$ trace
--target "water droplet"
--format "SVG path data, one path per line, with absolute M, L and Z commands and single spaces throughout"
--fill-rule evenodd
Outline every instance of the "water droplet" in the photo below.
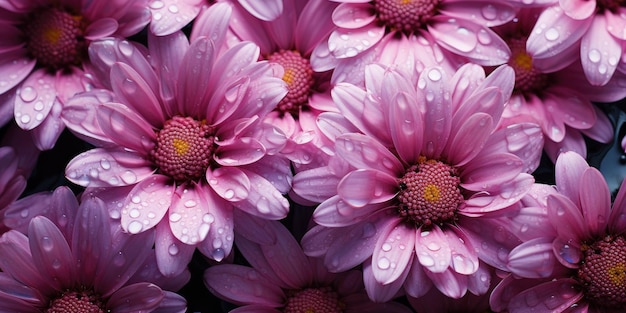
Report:
M 141 198 L 138 196 L 136 195 L 131 197 L 131 202 L 137 204 L 141 202 Z
M 43 101 L 37 101 L 34 105 L 34 109 L 37 111 L 42 111 L 44 109 L 44 105 Z
M 129 212 L 129 216 L 132 218 L 137 218 L 141 215 L 139 210 L 135 209 L 133 209 Z
M 219 248 L 217 249 L 215 249 L 212 254 L 213 259 L 217 261 L 221 261 L 225 256 L 225 253 L 223 249 Z
M 551 28 L 547 30 L 544 35 L 546 39 L 550 41 L 554 41 L 558 39 L 560 35 L 559 34 L 558 30 L 554 28 Z
M 168 253 L 173 256 L 179 253 L 179 249 L 176 244 L 171 244 L 168 248 Z
M 132 171 L 128 170 L 126 170 L 121 176 L 121 178 L 125 183 L 130 184 L 134 183 L 137 181 L 137 177 Z
M 235 193 L 232 189 L 229 189 L 225 191 L 224 194 L 225 199 L 232 199 L 234 197 Z
M 108 170 L 112 167 L 111 166 L 110 162 L 106 159 L 101 159 L 100 164 L 101 168 L 105 170 Z
M 42 248 L 46 251 L 50 251 L 54 248 L 54 244 L 51 238 L 47 236 L 43 236 L 40 243 Z
M 179 11 L 178 7 L 175 5 L 173 4 L 168 7 L 168 11 L 170 11 L 172 13 L 178 13 Z
M 195 201 L 191 199 L 189 200 L 187 200 L 184 204 L 185 207 L 190 208 L 195 207 L 197 205 L 196 201 Z
M 429 267 L 435 265 L 435 260 L 429 255 L 425 253 L 421 253 L 419 256 L 419 262 L 424 266 Z
M 122 87 L 125 92 L 129 94 L 133 94 L 136 92 L 137 88 L 137 84 L 132 80 L 128 78 L 125 78 L 122 83 Z
M 132 56 L 134 48 L 133 47 L 128 41 L 124 40 L 120 42 L 118 46 L 119 51 L 124 55 L 128 57 Z
M 381 248 L 383 251 L 388 252 L 392 249 L 392 248 L 391 244 L 387 243 L 384 243 Z
M 162 14 L 158 12 L 156 12 L 152 14 L 152 16 L 153 20 L 157 20 L 157 21 L 161 19 L 162 18 Z
M 491 38 L 487 32 L 483 29 L 482 29 L 478 31 L 477 37 L 479 42 L 484 45 L 488 45 L 491 44 Z
M 600 51 L 596 49 L 591 49 L 588 54 L 588 58 L 592 63 L 596 63 L 600 61 L 601 59 L 601 55 Z
M 494 20 L 497 16 L 497 10 L 493 5 L 489 4 L 482 8 L 481 12 L 483 16 L 486 20 Z
M 126 263 L 126 259 L 122 252 L 121 251 L 116 254 L 113 259 L 113 263 L 117 266 L 122 266 Z
M 20 118 L 20 122 L 24 124 L 26 124 L 30 122 L 31 120 L 30 116 L 26 114 L 23 114 Z
M 128 224 L 127 228 L 128 232 L 129 232 L 132 234 L 136 234 L 142 231 L 143 229 L 143 225 L 141 222 L 137 221 L 132 221 Z
M 176 213 L 171 213 L 169 217 L 170 221 L 175 223 L 176 222 L 180 221 L 182 218 L 182 216 L 180 214 Z
M 60 260 L 58 259 L 54 259 L 51 264 L 54 269 L 58 269 L 60 268 L 62 264 Z
M 37 92 L 34 88 L 30 86 L 26 86 L 20 90 L 20 98 L 25 102 L 30 102 L 36 99 L 37 96 Z
M 437 251 L 441 249 L 441 246 L 438 244 L 434 242 L 431 242 L 427 244 L 427 248 L 432 251 Z
M 380 257 L 377 263 L 378 268 L 384 270 L 389 269 L 391 264 L 390 260 L 389 259 L 385 257 Z
M 205 213 L 202 219 L 204 223 L 210 224 L 214 222 L 215 220 L 214 216 L 211 214 L 207 213 L 206 215 Z
M 438 69 L 434 68 L 428 72 L 428 78 L 433 81 L 435 82 L 438 81 L 442 78 L 442 74 Z
M 161 1 L 157 1 L 159 0 L 155 1 L 154 1 L 150 3 L 150 7 L 153 9 L 159 9 L 164 7 L 164 3 Z

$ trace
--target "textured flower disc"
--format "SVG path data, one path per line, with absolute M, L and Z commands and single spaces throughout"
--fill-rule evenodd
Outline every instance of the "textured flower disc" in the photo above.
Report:
M 69 291 L 64 293 L 59 297 L 51 301 L 48 308 L 43 312 L 48 313 L 65 313 L 69 312 L 76 313 L 102 313 L 107 312 L 105 306 L 99 297 L 88 291 Z
M 439 4 L 441 0 L 375 0 L 374 7 L 380 23 L 393 30 L 403 31 L 409 33 L 416 32 L 424 27 L 430 18 L 437 14 Z
M 400 216 L 408 222 L 413 223 L 418 227 L 423 226 L 429 227 L 434 224 L 442 224 L 454 220 L 456 210 L 464 199 L 460 189 L 459 188 L 460 180 L 454 168 L 438 160 L 428 160 L 422 157 L 417 165 L 410 167 L 400 181 L 400 190 L 398 197 L 400 202 L 398 209 Z
M 288 92 L 286 96 L 281 100 L 276 109 L 284 114 L 290 114 L 297 116 L 301 107 L 307 103 L 312 88 L 314 84 L 313 73 L 309 60 L 301 56 L 298 51 L 282 50 L 269 56 L 268 61 L 280 64 L 284 69 L 284 73 L 282 78 L 287 84 Z
M 310 288 L 302 290 L 295 290 L 287 293 L 288 298 L 287 303 L 283 311 L 285 313 L 342 313 L 345 306 L 338 298 L 338 294 L 330 287 L 326 287 L 322 288 Z
M 615 237 L 608 236 L 588 246 L 583 246 L 584 259 L 578 271 L 578 279 L 583 286 L 586 299 L 600 307 L 617 309 L 626 306 L 626 240 L 623 236 Z
M 63 69 L 71 65 L 80 65 L 86 54 L 88 44 L 83 36 L 84 24 L 81 16 L 72 15 L 68 12 L 52 6 L 52 8 L 44 8 L 36 11 L 30 15 L 24 26 L 24 33 L 27 39 L 27 48 L 30 55 L 37 61 L 40 66 L 49 68 L 54 70 Z
M 548 83 L 548 76 L 538 71 L 532 64 L 532 58 L 526 51 L 526 39 L 512 39 L 508 41 L 512 54 L 509 64 L 515 71 L 515 90 L 524 94 L 527 93 L 536 93 L 540 92 L 546 88 Z
M 214 142 L 214 137 L 210 127 L 204 123 L 189 117 L 184 117 L 176 116 L 164 123 L 163 129 L 158 132 L 156 145 L 151 155 L 160 172 L 171 177 L 178 182 L 185 182 L 194 181 L 204 177 L 215 147 Z

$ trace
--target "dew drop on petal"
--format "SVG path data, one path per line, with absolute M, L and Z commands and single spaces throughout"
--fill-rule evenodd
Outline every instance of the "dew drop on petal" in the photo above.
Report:
M 589 61 L 593 62 L 591 63 L 596 63 L 600 61 L 601 59 L 601 55 L 600 51 L 596 49 L 593 49 L 589 51 L 588 56 Z
M 191 200 L 187 200 L 184 204 L 185 207 L 190 208 L 195 207 L 197 204 L 195 200 L 189 199 Z
M 213 259 L 217 261 L 221 261 L 225 257 L 225 253 L 223 249 L 222 248 L 218 248 L 213 251 L 212 254 Z
M 234 197 L 235 193 L 232 189 L 229 189 L 224 192 L 224 197 L 227 199 L 232 199 Z
M 180 214 L 176 213 L 172 213 L 171 215 L 170 213 L 169 220 L 174 223 L 179 221 L 183 218 L 182 217 Z
M 132 171 L 128 170 L 126 170 L 121 176 L 121 178 L 125 183 L 130 184 L 134 183 L 137 181 L 137 177 Z
M 26 124 L 30 122 L 31 120 L 30 116 L 26 114 L 23 114 L 20 118 L 20 122 L 24 124 Z
M 489 5 L 484 6 L 481 11 L 481 12 L 483 16 L 486 20 L 494 20 L 497 16 L 497 10 L 493 5 L 489 4 Z
M 37 96 L 37 92 L 34 88 L 30 86 L 26 86 L 20 90 L 20 98 L 25 102 L 30 102 L 34 100 Z
M 136 209 L 132 209 L 131 211 L 130 209 L 129 216 L 132 218 L 138 218 L 140 215 L 140 211 Z
M 423 253 L 422 253 L 419 258 L 419 262 L 423 265 L 427 267 L 429 267 L 435 265 L 435 261 L 430 255 Z
M 168 253 L 173 256 L 178 254 L 179 250 L 179 249 L 176 244 L 171 244 L 168 248 Z
M 427 248 L 432 251 L 437 251 L 441 249 L 441 246 L 438 244 L 434 242 L 432 242 L 427 244 Z
M 129 232 L 132 234 L 136 234 L 142 231 L 143 229 L 143 225 L 141 222 L 137 221 L 132 221 L 128 224 L 127 228 L 128 232 Z
M 141 198 L 139 196 L 135 195 L 136 196 L 132 196 L 131 201 L 133 203 L 137 204 L 141 202 Z
M 178 13 L 179 11 L 178 7 L 175 5 L 173 4 L 168 7 L 168 11 L 170 11 L 172 13 Z
M 161 1 L 157 1 L 159 0 L 155 1 L 154 1 L 150 3 L 150 7 L 153 9 L 159 9 L 164 7 L 164 3 Z
M 51 238 L 47 236 L 43 236 L 40 243 L 42 248 L 46 251 L 51 251 L 54 247 L 54 245 Z
M 124 55 L 128 57 L 132 56 L 133 52 L 133 48 L 131 44 L 128 41 L 124 40 L 120 42 L 118 47 L 120 52 Z
M 391 264 L 390 260 L 389 259 L 385 257 L 382 257 L 378 259 L 377 264 L 378 268 L 384 270 L 389 269 Z
M 387 243 L 384 243 L 381 248 L 383 251 L 388 252 L 392 249 L 392 248 L 391 244 Z
M 428 77 L 430 80 L 435 82 L 440 80 L 442 78 L 442 74 L 441 73 L 438 69 L 434 68 L 430 70 L 428 74 Z
M 553 28 L 551 28 L 547 30 L 544 35 L 547 40 L 550 41 L 554 41 L 558 39 L 560 35 L 557 29 Z

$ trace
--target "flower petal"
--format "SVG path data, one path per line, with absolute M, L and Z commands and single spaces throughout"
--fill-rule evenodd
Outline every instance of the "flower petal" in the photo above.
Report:
M 107 103 L 109 104 L 99 106 L 96 115 L 97 121 L 104 134 L 122 147 L 142 153 L 146 154 L 154 149 L 157 140 L 155 132 L 149 124 L 139 115 L 125 106 L 117 103 Z
M 466 18 L 470 15 L 475 23 L 489 27 L 497 26 L 511 21 L 516 16 L 516 10 L 511 4 L 507 3 L 488 2 L 480 1 L 445 1 L 447 2 L 442 2 L 439 11 L 446 16 L 456 18 Z
M 72 182 L 85 187 L 110 187 L 132 185 L 152 175 L 154 171 L 150 162 L 136 153 L 120 149 L 114 150 L 96 148 L 91 150 L 81 153 L 69 162 L 66 168 L 66 177 Z
M 240 219 L 240 211 L 233 208 L 230 203 L 215 195 L 205 186 L 204 187 L 206 198 L 209 203 L 210 213 L 214 218 L 207 237 L 202 243 L 197 246 L 199 251 L 206 256 L 216 261 L 221 261 L 230 254 L 233 246 L 234 232 L 234 219 Z
M 527 278 L 542 278 L 549 277 L 553 272 L 558 263 L 553 253 L 551 237 L 539 237 L 525 242 L 516 247 L 509 253 L 507 265 L 508 270 L 516 275 Z
M 210 208 L 208 203 L 204 194 L 205 190 L 200 185 L 195 184 L 188 186 L 178 186 L 176 193 L 177 197 L 172 200 L 172 204 L 168 211 L 170 228 L 175 237 L 185 244 L 192 245 L 197 244 L 205 239 L 215 218 L 210 212 Z
M 225 145 L 220 145 L 218 149 L 214 152 L 213 158 L 217 163 L 226 167 L 229 167 L 245 165 L 253 163 L 261 159 L 266 153 L 265 147 L 256 139 L 247 137 L 243 138 L 239 138 Z
M 494 127 L 494 121 L 489 114 L 482 113 L 475 113 L 469 117 L 466 121 L 459 125 L 457 123 L 458 130 L 453 130 L 457 133 L 452 133 L 450 143 L 447 150 L 446 157 L 447 162 L 456 167 L 460 167 L 465 165 L 469 162 L 478 154 L 485 144 Z
M 583 157 L 574 152 L 565 152 L 560 154 L 555 164 L 555 179 L 559 192 L 574 202 L 575 206 L 579 204 L 580 195 L 579 197 L 582 175 L 583 173 L 589 166 Z
M 583 172 L 581 179 L 580 201 L 580 205 L 586 225 L 592 235 L 602 236 L 605 232 L 606 227 L 610 213 L 611 207 L 611 195 L 603 175 L 596 168 L 589 168 Z
M 385 147 L 381 143 L 370 137 L 360 134 L 353 133 L 342 135 L 336 138 L 335 145 L 336 153 L 357 169 L 370 169 L 379 171 L 397 177 L 401 176 L 404 172 L 404 168 L 398 159 Z
M 413 104 L 408 94 L 399 92 L 394 98 L 389 108 L 388 125 L 390 125 L 390 131 L 393 142 L 399 156 L 407 164 L 412 164 L 417 160 L 421 152 L 423 135 L 423 122 L 422 117 L 418 107 Z
M 52 109 L 56 96 L 56 87 L 55 76 L 51 75 L 44 69 L 40 69 L 35 71 L 29 76 L 24 81 L 17 90 L 17 95 L 15 98 L 15 105 L 14 109 L 15 119 L 18 126 L 25 130 L 31 130 L 40 125 L 49 114 Z
M 451 268 L 449 268 L 442 272 L 438 272 L 426 271 L 426 275 L 432 280 L 434 285 L 440 292 L 446 296 L 454 299 L 458 299 L 464 296 L 467 291 L 468 283 L 468 277 L 454 272 Z
M 414 259 L 411 263 L 410 271 L 404 283 L 404 289 L 408 296 L 418 298 L 426 294 L 431 289 L 433 285 L 432 281 L 426 274 L 421 264 Z
M 332 13 L 332 22 L 337 26 L 341 28 L 352 29 L 360 28 L 369 24 L 376 19 L 376 15 L 372 13 L 374 9 L 371 3 L 341 3 Z
M 84 32 L 84 36 L 86 40 L 92 41 L 106 37 L 111 35 L 117 31 L 119 25 L 116 19 L 112 18 L 101 18 L 91 22 L 87 27 Z
M 579 40 L 587 31 L 593 19 L 589 18 L 584 20 L 575 20 L 566 15 L 564 11 L 558 6 L 551 6 L 542 12 L 535 24 L 534 28 L 527 39 L 527 51 L 533 59 L 541 59 L 553 57 L 570 48 L 570 46 L 575 45 Z
M 447 270 L 451 263 L 451 249 L 446 238 L 446 236 L 439 226 L 434 225 L 430 230 L 424 231 L 418 228 L 415 244 L 415 250 L 420 264 L 428 270 L 427 273 L 432 272 L 441 273 Z
M 415 242 L 416 231 L 414 227 L 406 224 L 398 219 L 396 223 L 388 223 L 385 228 L 381 229 L 381 233 L 375 247 L 372 257 L 372 270 L 375 280 L 385 285 L 392 283 L 399 279 L 403 272 L 411 267 L 411 262 L 415 253 L 413 249 Z
M 249 13 L 258 18 L 264 21 L 272 21 L 281 15 L 283 11 L 283 1 L 277 0 L 238 0 L 238 3 L 242 5 Z
M 203 105 L 206 93 L 209 88 L 209 81 L 212 74 L 212 70 L 215 56 L 215 47 L 213 42 L 205 37 L 201 38 L 191 43 L 189 49 L 182 60 L 178 74 L 177 95 L 178 113 L 187 116 L 202 116 L 204 113 L 202 109 L 207 105 Z
M 361 169 L 351 172 L 342 179 L 337 186 L 337 193 L 344 202 L 351 206 L 359 208 L 371 204 L 379 203 L 387 201 L 395 197 L 399 190 L 398 180 L 392 176 L 380 171 L 369 169 Z
M 543 283 L 530 288 L 523 291 L 511 298 L 508 307 L 508 311 L 512 313 L 519 313 L 532 311 L 535 312 L 562 312 L 569 308 L 583 297 L 583 294 L 579 287 L 579 283 L 570 278 L 562 278 Z
M 548 211 L 548 216 L 552 225 L 555 227 L 560 237 L 566 240 L 572 240 L 579 241 L 588 236 L 589 232 L 581 211 L 572 201 L 560 194 L 550 194 L 547 199 Z
M 0 81 L 0 95 L 10 90 L 24 80 L 33 70 L 37 60 L 27 56 L 27 49 L 25 48 L 20 49 L 0 54 L 2 57 L 0 63 L 0 77 L 3 77 Z
M 47 280 L 53 284 L 57 290 L 61 290 L 66 286 L 70 286 L 76 283 L 77 278 L 76 265 L 72 252 L 66 239 L 55 224 L 45 217 L 41 216 L 37 216 L 32 219 L 28 231 L 30 248 L 34 265 L 38 268 L 41 273 L 45 275 Z
M 328 48 L 332 55 L 336 58 L 342 59 L 354 57 L 368 49 L 374 44 L 379 42 L 385 33 L 385 27 L 373 24 L 369 24 L 365 26 L 357 29 L 351 29 L 339 28 L 332 32 L 328 40 Z M 366 47 L 363 42 L 370 43 Z M 360 51 L 357 47 L 361 47 Z
M 224 264 L 219 266 L 209 267 L 204 274 L 204 282 L 213 293 L 231 302 L 241 305 L 252 304 L 256 304 L 274 307 L 279 307 L 284 306 L 285 296 L 282 290 L 270 281 L 263 278 L 262 274 L 252 268 L 239 265 L 229 264 Z
M 236 202 L 234 206 L 248 213 L 265 219 L 276 220 L 281 219 L 286 217 L 289 210 L 289 201 L 277 190 L 273 184 L 263 177 L 253 172 L 242 169 L 248 178 L 251 186 L 255 187 L 250 189 L 248 195 L 244 200 Z
M 450 226 L 443 231 L 451 251 L 451 266 L 458 274 L 470 275 L 475 273 L 479 268 L 479 261 L 471 243 L 465 234 L 457 228 L 453 226 Z
M 146 282 L 125 286 L 115 292 L 107 301 L 107 308 L 116 312 L 127 313 L 134 312 L 151 311 L 157 308 L 164 296 L 164 292 L 157 285 Z
M 195 18 L 196 18 L 201 9 L 201 0 L 189 1 L 161 0 L 160 5 L 152 4 L 148 6 L 150 9 L 152 18 L 150 24 L 150 32 L 158 36 L 166 36 L 180 30 Z M 169 8 L 175 8 L 174 11 Z
M 444 150 L 450 134 L 452 117 L 451 104 L 448 93 L 447 86 L 447 79 L 444 75 L 443 69 L 439 67 L 431 67 L 423 70 L 418 80 L 418 89 L 419 95 L 425 99 L 424 103 L 424 107 L 419 109 L 425 111 L 423 120 L 424 124 L 423 130 L 429 130 L 424 132 L 423 141 L 422 154 L 428 158 L 438 158 Z
M 154 174 L 135 185 L 128 195 L 125 199 L 121 213 L 121 224 L 123 229 L 133 234 L 141 232 L 151 228 L 159 223 L 171 205 L 174 191 L 174 184 L 170 177 L 158 174 Z
M 224 199 L 233 202 L 244 200 L 248 197 L 251 187 L 251 183 L 249 178 L 243 170 L 236 167 L 219 167 L 219 168 L 207 170 L 207 179 L 210 187 L 220 196 Z
M 186 269 L 191 260 L 196 247 L 194 246 L 183 243 L 174 236 L 167 220 L 163 220 L 155 226 L 155 249 L 156 261 L 159 271 L 165 275 L 170 277 L 174 277 L 179 275 Z
M 580 54 L 583 67 L 586 77 L 592 85 L 601 86 L 607 84 L 613 75 L 621 57 L 622 53 L 622 46 L 607 30 L 607 22 L 603 14 L 597 14 L 594 18 L 588 31 L 582 37 Z

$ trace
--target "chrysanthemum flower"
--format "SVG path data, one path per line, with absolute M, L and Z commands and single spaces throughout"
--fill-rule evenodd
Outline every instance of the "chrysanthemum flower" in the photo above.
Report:
M 27 0 L 25 1 L 1 1 L 0 6 L 0 20 L 3 25 L 3 38 L 0 42 L 0 94 L 10 92 L 16 95 L 3 99 L 2 107 L 10 106 L 14 114 L 15 120 L 21 128 L 31 131 L 39 149 L 52 149 L 64 126 L 59 116 L 65 102 L 76 93 L 86 90 L 93 83 L 84 73 L 88 66 L 87 49 L 90 42 L 108 36 L 127 37 L 140 31 L 149 21 L 149 11 L 147 7 L 147 0 L 131 1 L 43 1 Z
M 624 59 L 623 47 L 626 42 L 626 20 L 624 16 L 626 9 L 621 1 L 595 1 L 569 0 L 567 1 L 555 1 L 543 11 L 528 38 L 527 48 L 530 55 L 536 60 L 553 59 L 553 62 L 569 63 L 578 62 L 582 63 L 585 76 L 592 85 L 600 86 L 607 84 L 617 69 L 622 72 L 626 72 L 626 63 Z
M 304 252 L 312 256 L 325 256 L 325 263 L 331 271 L 341 271 L 363 263 L 366 288 L 370 297 L 377 301 L 384 301 L 403 286 L 409 296 L 420 297 L 433 285 L 444 294 L 455 299 L 463 296 L 471 285 L 489 285 L 479 274 L 479 260 L 497 260 L 499 246 L 491 245 L 491 232 L 484 237 L 473 231 L 477 225 L 490 225 L 488 215 L 516 203 L 531 187 L 534 178 L 524 171 L 532 171 L 537 165 L 540 147 L 531 143 L 542 140 L 538 127 L 529 124 L 512 126 L 500 132 L 493 131 L 513 87 L 514 75 L 510 66 L 500 67 L 487 77 L 480 66 L 468 63 L 451 78 L 438 67 L 425 68 L 415 85 L 399 73 L 376 65 L 367 66 L 366 90 L 350 84 L 339 84 L 333 90 L 333 96 L 340 110 L 362 133 L 347 133 L 335 137 L 336 158 L 326 167 L 300 172 L 294 178 L 293 190 L 305 199 L 322 202 L 316 209 L 313 217 L 318 226 L 313 227 L 303 238 Z M 527 164 L 511 151 L 525 157 Z
M 104 203 L 96 198 L 89 198 L 79 206 L 73 194 L 66 188 L 60 188 L 51 194 L 30 196 L 45 201 L 41 203 L 30 200 L 23 200 L 39 206 L 38 211 L 47 214 L 35 216 L 17 213 L 16 226 L 25 227 L 26 234 L 12 229 L 0 237 L 0 269 L 0 310 L 6 312 L 186 312 L 186 302 L 184 298 L 163 288 L 180 288 L 189 280 L 189 273 L 166 278 L 160 274 L 154 262 L 155 258 L 152 243 L 153 232 L 146 232 L 136 237 L 122 233 L 118 223 L 108 217 Z M 26 211 L 30 208 L 21 208 Z
M 219 54 L 217 50 L 228 26 L 215 21 L 216 42 L 206 37 L 197 37 L 190 45 L 182 32 L 160 37 L 149 35 L 150 63 L 142 52 L 125 41 L 111 40 L 92 45 L 94 63 L 102 64 L 105 72 L 110 67 L 110 83 L 118 102 L 79 101 L 68 110 L 64 117 L 75 132 L 95 138 L 101 147 L 86 152 L 73 159 L 66 168 L 66 175 L 69 180 L 85 187 L 110 187 L 133 186 L 121 204 L 121 221 L 123 229 L 134 234 L 156 227 L 156 248 L 160 266 L 164 273 L 177 273 L 187 265 L 196 247 L 208 257 L 219 261 L 231 252 L 233 238 L 233 211 L 241 211 L 264 218 L 277 219 L 285 217 L 289 208 L 287 199 L 282 195 L 290 189 L 291 177 L 288 159 L 274 154 L 284 145 L 284 134 L 274 126 L 261 122 L 266 114 L 271 111 L 286 93 L 285 83 L 280 79 L 280 70 L 267 62 L 258 62 L 259 48 L 251 43 L 241 43 Z M 217 4 L 208 10 L 227 20 L 231 12 L 228 4 Z M 119 56 L 119 62 L 111 61 L 111 56 Z M 95 91 L 91 96 L 97 98 L 102 94 Z
M 508 63 L 516 72 L 515 88 L 508 105 L 503 113 L 502 126 L 523 122 L 531 122 L 539 124 L 545 137 L 545 150 L 554 163 L 560 151 L 574 151 L 584 156 L 587 150 L 583 134 L 605 144 L 612 139 L 613 131 L 611 123 L 603 112 L 598 109 L 592 102 L 614 102 L 626 97 L 626 77 L 622 74 L 615 75 L 613 79 L 601 88 L 590 85 L 585 78 L 579 63 L 568 64 L 560 58 L 554 58 L 547 60 L 535 60 L 527 50 L 527 41 L 542 9 L 521 9 L 515 20 L 493 29 L 507 42 L 513 54 Z
M 352 312 L 375 313 L 385 312 L 394 313 L 406 313 L 411 312 L 409 308 L 396 302 L 374 303 L 369 300 L 365 291 L 361 272 L 357 270 L 350 270 L 340 273 L 329 273 L 319 259 L 307 257 L 290 232 L 281 223 L 274 221 L 267 221 L 260 225 L 264 231 L 256 229 L 257 233 L 268 231 L 277 241 L 270 245 L 261 245 L 242 236 L 236 238 L 237 247 L 252 267 L 230 264 L 216 265 L 205 270 L 204 280 L 206 285 L 213 294 L 227 301 L 242 306 L 229 312 L 281 313 L 312 312 L 337 313 L 348 313 Z
M 202 9 L 214 4 L 217 1 L 211 0 L 149 0 L 149 6 L 151 13 L 151 17 L 150 31 L 154 34 L 158 36 L 168 35 L 180 30 L 196 18 Z M 244 9 L 257 18 L 267 21 L 272 21 L 282 13 L 283 9 L 283 0 L 226 0 L 223 2 L 230 2 Z
M 515 9 L 511 4 L 504 1 L 493 1 L 403 0 L 334 0 L 341 3 L 333 13 L 333 21 L 336 26 L 328 41 L 328 51 L 337 58 L 350 58 L 376 46 L 384 37 L 393 36 L 400 33 L 417 35 L 427 33 L 432 36 L 423 36 L 435 42 L 442 47 L 475 63 L 483 65 L 497 65 L 505 63 L 510 54 L 507 45 L 489 28 L 510 21 L 515 16 Z
M 564 152 L 557 160 L 555 169 L 556 187 L 557 192 L 547 195 L 545 228 L 550 231 L 525 242 L 511 251 L 508 258 L 508 267 L 512 274 L 506 277 L 496 288 L 490 299 L 493 310 L 507 310 L 511 312 L 547 311 L 555 312 L 622 312 L 626 304 L 626 204 L 626 185 L 621 186 L 611 209 L 611 195 L 602 174 L 596 169 L 589 166 L 581 156 L 573 152 Z

